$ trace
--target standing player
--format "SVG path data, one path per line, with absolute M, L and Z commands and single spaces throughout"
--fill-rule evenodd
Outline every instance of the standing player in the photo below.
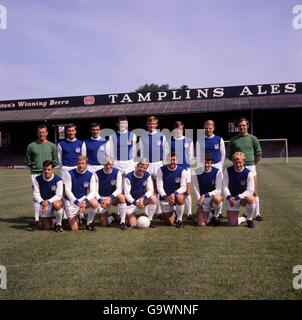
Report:
M 75 124 L 70 123 L 65 127 L 65 131 L 67 138 L 59 142 L 57 146 L 59 166 L 61 170 L 61 177 L 63 177 L 68 171 L 77 168 L 77 159 L 81 154 L 81 150 L 83 142 L 77 139 L 76 136 L 77 132 L 77 128 Z
M 67 138 L 60 141 L 57 146 L 58 158 L 59 165 L 62 179 L 66 173 L 70 170 L 77 168 L 77 159 L 81 154 L 81 150 L 83 142 L 76 138 L 77 131 L 77 127 L 74 123 L 70 123 L 65 127 L 65 131 Z M 66 212 L 67 211 L 63 210 L 63 222 L 67 221 L 67 217 Z M 79 217 L 80 219 L 80 224 L 83 222 L 84 216 L 82 213 Z M 66 200 L 64 196 L 63 198 L 64 206 Z
M 255 200 L 253 195 L 254 191 L 254 182 L 253 175 L 251 171 L 245 167 L 245 155 L 241 152 L 235 152 L 232 158 L 233 166 L 229 167 L 224 171 L 223 182 L 223 188 L 224 194 L 226 198 L 227 208 L 227 214 L 228 222 L 230 226 L 236 226 L 241 223 L 246 221 L 249 228 L 255 228 L 252 219 L 255 208 Z M 243 217 L 239 217 L 240 206 L 246 206 L 247 212 L 247 218 Z
M 92 122 L 90 126 L 91 137 L 87 139 L 83 142 L 82 151 L 82 155 L 88 157 L 88 170 L 93 173 L 99 170 L 103 167 L 102 162 L 105 155 L 109 155 L 110 151 L 108 140 L 100 136 L 101 129 L 101 125 L 97 122 Z
M 211 165 L 223 171 L 223 167 L 225 159 L 225 144 L 223 138 L 214 134 L 215 129 L 215 125 L 214 121 L 210 120 L 208 120 L 204 122 L 204 126 L 205 140 L 204 150 L 205 154 L 209 153 L 213 155 L 214 159 L 214 163 Z M 196 146 L 196 150 L 197 162 L 198 166 L 202 165 L 202 161 L 201 156 L 202 152 L 201 148 L 203 147 L 201 143 L 201 141 L 197 141 Z
M 87 170 L 88 160 L 86 156 L 79 156 L 77 160 L 77 168 L 69 171 L 67 173 L 64 177 L 65 190 L 67 199 L 65 206 L 66 211 L 70 226 L 72 230 L 78 230 L 78 226 L 79 226 L 77 217 L 81 212 L 83 215 L 86 208 L 90 208 L 90 211 L 93 211 L 97 208 L 98 204 L 97 200 L 94 198 L 95 194 L 96 186 L 95 175 Z
M 87 226 L 90 230 L 94 230 L 92 223 L 96 212 L 100 213 L 100 220 L 101 226 L 108 226 L 108 211 L 111 205 L 117 206 L 120 219 L 120 226 L 122 231 L 127 229 L 125 224 L 126 210 L 126 202 L 125 197 L 122 193 L 122 176 L 121 171 L 114 167 L 114 160 L 109 156 L 105 156 L 103 162 L 104 168 L 101 169 L 95 172 L 96 184 L 95 196 L 99 203 L 97 210 L 88 214 Z
M 215 226 L 219 225 L 219 213 L 222 207 L 222 183 L 223 175 L 221 170 L 212 166 L 214 159 L 213 155 L 209 153 L 206 153 L 203 167 L 195 169 L 192 178 L 194 189 L 196 196 L 198 209 L 197 210 L 197 222 L 199 226 L 204 226 L 209 223 L 213 216 L 210 210 L 213 206 L 214 210 L 214 224 Z
M 134 160 L 136 157 L 136 144 L 137 140 L 136 135 L 132 132 L 128 130 L 128 121 L 126 117 L 120 117 L 117 121 L 116 126 L 117 124 L 118 131 L 114 134 L 109 137 L 110 153 L 111 157 L 114 158 L 114 166 L 121 171 L 124 177 L 128 172 L 135 170 L 135 164 Z
M 184 136 L 184 125 L 182 121 L 178 121 L 174 123 L 174 130 L 175 134 L 171 138 L 169 142 L 171 151 L 171 153 L 175 153 L 178 160 L 178 165 L 182 166 L 186 173 L 186 192 L 184 193 L 185 199 L 185 204 L 187 208 L 187 216 L 188 220 L 192 220 L 192 200 L 190 192 L 191 192 L 191 175 L 190 166 L 193 159 L 194 153 L 193 140 Z
M 25 161 L 25 164 L 30 168 L 31 172 L 31 183 L 33 189 L 34 181 L 35 177 L 43 173 L 43 163 L 45 160 L 49 160 L 53 161 L 54 166 L 58 166 L 57 150 L 55 144 L 47 140 L 48 130 L 46 124 L 42 124 L 37 127 L 36 132 L 38 139 L 27 146 Z M 34 201 L 34 220 L 29 224 L 32 226 L 36 226 L 39 222 L 40 204 Z
M 62 222 L 63 204 L 62 200 L 63 192 L 63 186 L 62 179 L 58 175 L 54 174 L 54 165 L 51 160 L 47 160 L 43 162 L 43 174 L 37 176 L 33 179 L 34 197 L 35 202 L 39 204 L 41 210 L 40 214 L 42 219 L 42 226 L 44 230 L 50 230 L 52 226 L 52 216 L 54 215 L 56 219 L 56 223 L 55 232 L 62 232 Z
M 147 171 L 149 163 L 147 158 L 141 158 L 137 164 L 136 169 L 125 176 L 124 183 L 124 192 L 127 202 L 127 217 L 130 227 L 136 227 L 137 221 L 135 214 L 139 210 L 144 208 L 145 214 L 150 221 L 150 227 L 155 228 L 157 227 L 151 223 L 152 221 L 156 206 L 156 196 L 154 195 L 154 191 L 152 179 L 150 173 Z
M 184 193 L 186 190 L 186 172 L 182 166 L 177 165 L 177 159 L 174 153 L 171 153 L 171 155 L 168 159 L 168 165 L 163 166 L 158 170 L 157 177 L 157 188 L 161 199 L 160 204 L 161 205 L 163 218 L 167 225 L 171 225 L 174 223 L 175 219 L 173 214 L 174 206 L 176 206 L 177 228 L 183 228 L 182 218 L 184 211 Z
M 158 194 L 156 183 L 156 176 L 159 168 L 163 165 L 163 161 L 167 156 L 169 152 L 169 146 L 165 136 L 157 130 L 158 124 L 158 118 L 154 116 L 149 116 L 147 119 L 147 132 L 143 134 L 140 138 L 139 144 L 139 148 L 141 157 L 147 158 L 149 162 L 148 172 L 150 173 L 153 181 L 155 193 Z M 157 205 L 158 215 L 161 219 L 161 207 L 159 203 L 159 195 L 157 195 L 158 200 Z
M 259 197 L 257 190 L 257 179 L 256 164 L 261 160 L 262 151 L 258 140 L 255 136 L 248 133 L 249 123 L 245 118 L 241 118 L 238 122 L 239 134 L 235 136 L 230 140 L 228 153 L 228 157 L 231 161 L 234 153 L 238 151 L 243 152 L 246 158 L 245 164 L 247 168 L 251 171 L 254 177 L 254 182 L 255 188 L 254 192 L 255 202 L 255 212 L 257 221 L 261 221 L 264 219 L 260 215 Z

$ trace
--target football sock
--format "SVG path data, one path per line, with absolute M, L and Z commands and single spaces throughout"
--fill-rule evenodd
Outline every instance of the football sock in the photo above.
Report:
M 56 219 L 56 223 L 59 225 L 62 225 L 63 209 L 61 209 L 58 211 L 54 210 L 54 215 Z
M 86 225 L 88 225 L 93 222 L 97 209 L 89 208 L 88 212 L 88 216 Z
M 126 203 L 120 203 L 117 205 L 118 213 L 119 214 L 121 221 L 120 219 L 120 223 L 125 223 L 126 213 L 127 207 Z
M 213 202 L 214 213 L 214 217 L 218 217 L 219 215 L 220 214 L 221 214 L 223 204 L 221 201 L 221 203 L 217 205 L 214 203 Z
M 37 221 L 39 221 L 40 205 L 38 202 L 34 202 L 33 204 L 34 210 L 34 219 Z
M 207 224 L 209 224 L 209 223 L 213 217 L 213 215 L 211 211 L 210 211 L 208 215 Z
M 66 201 L 65 197 L 62 198 L 63 202 L 63 219 L 67 219 L 67 216 L 65 208 L 66 206 Z
M 185 198 L 185 205 L 187 209 L 187 213 L 188 217 L 190 215 L 192 215 L 192 200 L 191 195 L 187 195 Z
M 246 218 L 242 217 L 238 217 L 238 225 L 239 225 L 244 222 L 246 222 Z
M 222 210 L 224 198 L 222 195 L 222 200 L 218 214 L 219 215 L 223 214 L 222 213 Z M 215 211 L 215 206 L 214 209 Z
M 107 220 L 108 224 L 110 224 L 114 222 L 115 220 L 115 218 L 111 215 L 110 215 Z
M 245 220 L 252 220 L 255 209 L 255 204 L 247 204 L 246 208 L 247 210 L 247 219 Z
M 80 213 L 80 219 L 83 219 L 84 218 L 84 214 L 82 213 Z
M 154 214 L 156 209 L 156 205 L 154 204 L 150 204 L 146 206 L 146 210 L 145 212 L 149 220 L 152 221 L 153 217 Z
M 156 208 L 158 214 L 162 214 L 162 212 L 160 202 L 160 196 L 158 193 L 157 197 L 157 201 Z
M 256 216 L 260 215 L 260 210 L 259 201 L 259 197 L 255 197 L 255 212 Z
M 176 210 L 177 220 L 178 220 L 182 221 L 182 219 L 184 211 L 184 205 L 176 205 Z

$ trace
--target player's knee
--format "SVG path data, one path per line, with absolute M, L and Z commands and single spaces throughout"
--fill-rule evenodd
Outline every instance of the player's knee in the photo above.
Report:
M 151 205 L 152 204 L 156 204 L 157 203 L 157 199 L 155 195 L 151 195 L 149 199 Z
M 133 228 L 137 226 L 137 220 L 135 216 L 133 215 L 127 215 L 128 222 L 131 228 Z
M 126 200 L 124 195 L 123 194 L 119 194 L 118 196 L 117 194 L 117 198 L 119 202 L 120 203 L 126 203 Z
M 88 202 L 90 207 L 93 207 L 91 208 L 96 209 L 98 206 L 98 201 L 95 199 L 90 199 L 92 200 L 88 200 L 90 201 Z
M 222 196 L 220 195 L 214 195 L 213 198 L 213 202 L 217 205 L 221 203 L 222 201 Z
M 176 204 L 181 205 L 185 204 L 184 203 L 184 196 L 183 194 L 179 194 L 175 196 L 175 200 Z
M 53 202 L 53 206 L 54 210 L 58 211 L 62 209 L 63 207 L 63 202 L 62 200 L 58 200 L 58 201 Z
M 108 217 L 107 213 L 104 213 L 99 215 L 100 225 L 104 227 L 107 227 L 108 223 Z
M 248 204 L 252 204 L 256 201 L 255 200 L 254 196 L 247 196 L 245 199 Z

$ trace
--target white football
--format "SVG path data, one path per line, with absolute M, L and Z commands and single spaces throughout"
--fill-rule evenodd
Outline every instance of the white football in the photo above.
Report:
M 137 227 L 140 229 L 149 228 L 150 224 L 150 220 L 145 216 L 140 216 L 137 221 Z

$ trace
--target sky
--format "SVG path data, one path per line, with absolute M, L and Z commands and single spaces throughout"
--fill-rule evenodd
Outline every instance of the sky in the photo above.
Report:
M 296 30 L 291 23 L 297 14 L 292 13 L 295 5 L 302 4 L 302 0 L 113 0 L 0 0 L 0 4 L 6 8 L 7 29 L 0 29 L 0 100 L 32 98 L 75 96 L 133 92 L 144 83 L 169 84 L 172 89 L 186 85 L 191 88 L 197 88 L 294 82 L 302 82 L 302 29 Z

